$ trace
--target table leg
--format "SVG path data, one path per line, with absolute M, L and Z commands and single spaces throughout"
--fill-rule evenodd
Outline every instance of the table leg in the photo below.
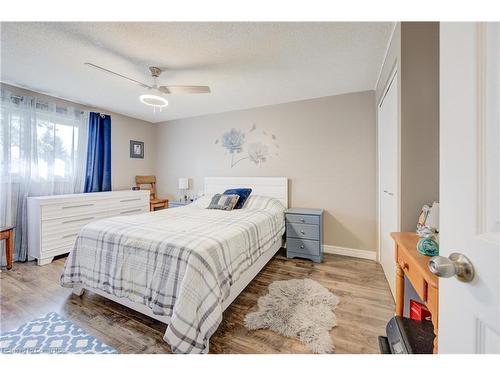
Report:
M 8 270 L 12 268 L 13 258 L 13 245 L 14 247 L 13 238 L 14 240 L 13 234 L 13 230 L 9 230 L 9 235 L 6 241 L 6 248 L 7 268 Z
M 433 315 L 432 316 L 432 322 L 434 327 L 434 331 L 435 337 L 433 343 L 433 352 L 434 354 L 438 354 L 438 318 Z
M 404 273 L 402 269 L 398 263 L 396 261 L 396 310 L 395 314 L 398 316 L 403 316 L 404 308 Z

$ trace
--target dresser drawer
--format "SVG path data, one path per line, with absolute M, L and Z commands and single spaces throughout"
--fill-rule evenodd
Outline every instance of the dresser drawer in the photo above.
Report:
M 52 204 L 48 205 L 43 205 L 41 208 L 41 217 L 42 221 L 60 218 L 79 216 L 93 215 L 97 212 L 105 210 L 106 208 L 104 201 L 100 200 L 82 200 L 72 202 Z
M 74 245 L 74 240 L 73 242 L 64 244 L 61 244 L 57 247 L 56 247 L 49 249 L 44 249 L 42 253 L 43 254 L 43 258 L 49 258 L 64 254 L 70 253 L 73 249 Z
M 291 238 L 287 238 L 287 253 L 292 253 L 298 255 L 310 256 L 317 257 L 321 256 L 321 245 L 319 241 Z
M 85 225 L 91 222 L 99 219 L 105 216 L 97 214 L 92 214 L 80 216 L 47 220 L 42 222 L 41 227 L 41 232 L 43 237 L 53 234 L 61 234 L 64 232 L 73 230 L 77 232 Z
M 320 229 L 318 225 L 305 224 L 287 223 L 287 236 L 290 237 L 301 238 L 315 240 L 320 240 Z
M 41 226 L 41 237 L 42 251 L 46 251 L 65 246 L 72 247 L 77 235 L 84 226 L 94 221 L 116 216 L 140 214 L 150 211 L 147 207 L 124 207 L 123 209 L 117 210 L 113 210 L 86 215 L 60 218 L 42 221 Z
M 149 206 L 124 206 L 123 208 L 117 209 L 111 209 L 99 212 L 93 212 L 83 215 L 50 219 L 42 221 L 41 228 L 42 238 L 49 238 L 54 235 L 60 237 L 70 233 L 78 233 L 81 228 L 90 222 L 115 216 L 139 214 L 149 212 Z
M 73 243 L 77 235 L 82 227 L 91 222 L 100 219 L 99 215 L 95 214 L 92 214 L 79 217 L 61 218 L 43 221 L 41 224 L 41 244 L 42 250 L 46 250 Z
M 138 207 L 147 207 L 149 210 L 149 196 L 144 194 L 138 194 L 135 196 L 111 196 L 106 199 L 102 198 L 90 200 L 84 200 L 46 205 L 42 206 L 42 220 L 49 220 L 57 218 L 62 218 L 78 216 L 84 216 L 104 212 L 108 212 L 106 216 L 111 216 L 109 212 L 117 210 L 125 210 Z
M 286 217 L 287 222 L 293 223 L 304 224 L 308 224 L 319 225 L 320 221 L 320 216 L 314 215 L 307 215 L 291 214 L 287 214 Z
M 78 234 L 72 233 L 73 234 L 62 235 L 59 239 L 57 238 L 51 240 L 45 239 L 42 243 L 41 253 L 45 258 L 50 253 L 57 250 L 63 251 L 58 254 L 70 252 L 73 248 L 77 235 Z M 65 251 L 60 249 L 64 249 L 68 251 Z
M 422 300 L 423 302 L 427 302 L 427 292 L 428 286 L 421 272 L 417 268 L 416 263 L 408 256 L 404 250 L 398 248 L 397 257 L 397 261 L 399 265 L 403 270 L 405 274 L 411 283 L 418 295 Z

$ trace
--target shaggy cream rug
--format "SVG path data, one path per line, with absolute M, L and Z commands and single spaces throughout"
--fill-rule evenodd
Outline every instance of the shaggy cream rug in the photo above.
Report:
M 329 332 L 336 324 L 336 318 L 333 311 L 339 302 L 338 297 L 318 283 L 310 279 L 290 279 L 292 280 L 276 281 L 269 285 L 269 293 L 258 300 L 258 311 L 247 314 L 245 318 L 245 325 L 249 330 L 268 329 L 288 337 L 296 337 L 314 353 L 333 353 L 334 347 Z

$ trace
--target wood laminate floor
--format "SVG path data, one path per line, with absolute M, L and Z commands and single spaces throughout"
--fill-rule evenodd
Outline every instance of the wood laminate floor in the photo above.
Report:
M 311 278 L 334 292 L 341 300 L 336 312 L 338 326 L 330 332 L 336 348 L 336 353 L 379 353 L 377 336 L 385 334 L 385 325 L 394 313 L 394 302 L 380 264 L 373 261 L 327 254 L 323 263 L 317 264 L 306 260 L 285 258 L 281 250 L 248 286 L 224 313 L 223 322 L 211 339 L 210 353 L 310 353 L 298 340 L 284 337 L 269 330 L 248 331 L 243 324 L 244 316 L 254 308 L 258 298 L 267 293 L 267 287 L 272 281 L 296 278 Z M 40 267 L 34 262 L 15 263 L 12 270 L 0 272 L 0 301 L 1 311 L 0 331 L 5 332 L 33 319 L 54 311 L 72 321 L 105 343 L 114 347 L 121 353 L 169 353 L 169 346 L 162 340 L 166 325 L 88 291 L 81 297 L 74 296 L 69 289 L 60 287 L 58 281 L 66 258 L 61 258 L 48 265 Z

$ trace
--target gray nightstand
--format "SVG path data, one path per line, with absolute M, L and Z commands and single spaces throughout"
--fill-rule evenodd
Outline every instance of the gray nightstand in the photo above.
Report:
M 191 201 L 187 200 L 189 201 L 169 201 L 168 206 L 168 208 L 175 208 L 184 206 L 189 204 L 193 202 Z
M 323 258 L 323 209 L 292 208 L 285 211 L 286 228 L 287 258 L 301 257 L 309 259 L 317 262 L 321 262 Z

